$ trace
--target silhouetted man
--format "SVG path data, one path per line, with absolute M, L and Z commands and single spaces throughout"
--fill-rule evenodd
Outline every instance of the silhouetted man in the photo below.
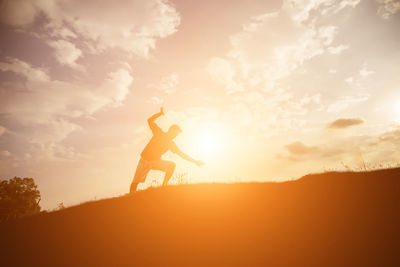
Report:
M 176 164 L 172 162 L 161 159 L 161 156 L 168 151 L 170 151 L 178 155 L 182 158 L 199 166 L 205 164 L 201 161 L 195 160 L 180 150 L 174 142 L 173 139 L 179 135 L 182 131 L 180 127 L 175 124 L 171 126 L 167 132 L 164 132 L 154 121 L 159 117 L 164 115 L 163 108 L 161 108 L 160 112 L 155 114 L 148 119 L 148 123 L 153 135 L 153 136 L 142 152 L 130 189 L 130 193 L 134 193 L 137 189 L 138 183 L 145 181 L 147 175 L 150 170 L 159 170 L 165 172 L 165 175 L 163 185 L 167 185 L 174 172 Z

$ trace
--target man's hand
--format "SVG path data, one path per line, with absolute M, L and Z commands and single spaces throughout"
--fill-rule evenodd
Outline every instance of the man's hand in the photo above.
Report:
M 147 120 L 150 128 L 152 131 L 153 135 L 163 132 L 162 131 L 160 128 L 155 122 L 156 119 L 161 116 L 164 115 L 163 107 L 161 107 L 159 112 L 153 115 Z
M 197 160 L 196 159 L 195 164 L 200 167 L 204 165 L 205 163 L 203 161 Z

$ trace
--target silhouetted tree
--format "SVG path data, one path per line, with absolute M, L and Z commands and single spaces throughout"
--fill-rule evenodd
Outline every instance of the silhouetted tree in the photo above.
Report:
M 24 178 L 14 177 L 13 179 L 0 181 L 0 222 L 9 219 L 21 218 L 22 217 L 32 215 L 40 212 L 40 208 L 39 204 L 40 200 L 40 191 L 38 190 L 33 178 Z

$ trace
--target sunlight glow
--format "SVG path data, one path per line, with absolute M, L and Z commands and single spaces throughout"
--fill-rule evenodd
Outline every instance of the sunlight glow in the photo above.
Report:
M 398 116 L 400 116 L 400 100 L 396 102 L 395 105 L 395 110 Z
M 179 170 L 176 172 L 187 172 L 191 183 L 203 182 L 209 182 L 222 181 L 227 182 L 236 175 L 237 171 L 235 167 L 238 163 L 238 158 L 240 158 L 243 152 L 239 146 L 237 134 L 234 129 L 230 124 L 215 119 L 203 118 L 192 119 L 188 124 L 182 123 L 183 133 L 177 141 L 178 146 L 185 149 L 184 151 L 193 156 L 193 159 L 200 160 L 205 163 L 203 166 L 199 167 L 183 160 L 179 162 L 178 166 Z M 171 154 L 171 160 L 180 159 Z
M 222 151 L 221 152 L 222 147 L 221 145 L 222 141 L 221 134 L 213 129 L 207 129 L 207 130 L 200 132 L 197 137 L 197 147 L 198 153 L 202 156 L 206 158 L 216 158 Z

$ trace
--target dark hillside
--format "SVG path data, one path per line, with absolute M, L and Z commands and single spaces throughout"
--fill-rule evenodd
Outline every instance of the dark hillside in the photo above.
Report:
M 131 197 L 122 197 L 91 202 L 62 210 L 0 225 L 1 251 L 0 266 L 170 266 L 212 266 L 240 266 L 281 265 L 308 266 L 313 265 L 354 266 L 358 265 L 383 266 L 400 265 L 400 168 L 362 173 L 329 173 L 317 175 L 309 175 L 295 181 L 275 183 L 207 184 L 173 186 L 142 191 Z

